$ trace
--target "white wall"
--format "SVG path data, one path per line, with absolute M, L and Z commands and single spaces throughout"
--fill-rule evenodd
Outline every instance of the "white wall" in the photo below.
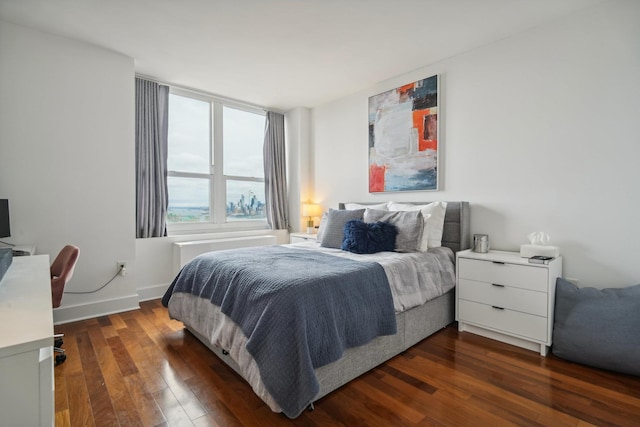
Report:
M 339 201 L 434 200 L 469 200 L 472 208 L 472 233 L 489 233 L 493 249 L 517 250 L 531 231 L 546 231 L 564 255 L 564 277 L 577 278 L 582 286 L 611 287 L 640 283 L 640 184 L 638 120 L 640 115 L 640 1 L 612 1 L 502 41 L 386 81 L 369 89 L 312 110 L 312 132 L 315 196 L 326 207 L 335 207 Z M 368 194 L 367 151 L 367 97 L 434 74 L 441 74 L 441 149 L 440 177 L 443 191 L 376 194 Z M 424 40 L 438 40 L 427 35 Z
M 76 291 L 94 290 L 106 282 L 116 273 L 116 261 L 130 262 L 128 276 L 117 278 L 101 292 L 85 295 L 64 295 L 61 308 L 53 314 L 56 321 L 85 317 L 137 307 L 137 296 L 135 287 L 134 120 L 134 64 L 132 59 L 104 49 L 0 21 L 0 197 L 9 199 L 13 243 L 33 242 L 37 244 L 38 253 L 49 253 L 52 259 L 65 244 L 72 243 L 80 247 L 80 256 L 74 276 L 65 290 Z

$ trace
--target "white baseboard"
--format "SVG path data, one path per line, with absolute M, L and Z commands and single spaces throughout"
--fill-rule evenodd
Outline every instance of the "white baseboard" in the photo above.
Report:
M 138 294 L 139 298 L 138 298 L 140 302 L 145 301 L 162 298 L 170 285 L 169 282 L 165 284 L 160 284 L 144 288 L 137 289 Z
M 61 324 L 93 318 L 116 313 L 139 309 L 139 302 L 162 298 L 170 284 L 166 283 L 143 288 L 137 289 L 137 294 L 125 297 L 72 306 L 66 306 L 54 309 L 53 312 L 54 324 Z
M 95 302 L 87 304 L 56 308 L 53 311 L 54 324 L 61 324 L 88 319 L 102 316 L 117 313 L 139 309 L 139 296 L 136 294 L 120 298 Z

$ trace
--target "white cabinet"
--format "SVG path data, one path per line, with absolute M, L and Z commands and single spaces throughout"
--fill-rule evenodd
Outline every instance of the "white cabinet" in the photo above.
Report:
M 542 356 L 546 355 L 552 342 L 553 317 L 556 279 L 562 275 L 562 257 L 558 257 L 546 264 L 532 264 L 515 252 L 493 251 L 482 254 L 468 250 L 456 253 L 457 264 L 456 318 L 460 331 L 467 331 L 529 349 L 539 351 Z
M 290 236 L 290 243 L 298 243 L 302 242 L 309 241 L 315 242 L 316 240 L 317 234 L 297 233 L 291 233 Z
M 0 336 L 0 426 L 24 426 L 28 427 L 45 426 L 51 427 L 54 423 L 53 335 L 53 320 L 49 266 L 49 257 L 45 255 L 15 257 L 9 269 L 0 282 L 0 322 L 2 329 Z

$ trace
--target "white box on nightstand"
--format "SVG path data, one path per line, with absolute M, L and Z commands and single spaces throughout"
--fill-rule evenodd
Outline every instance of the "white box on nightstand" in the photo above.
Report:
M 552 334 L 556 279 L 562 275 L 562 257 L 558 257 L 545 264 L 531 264 L 517 252 L 491 251 L 484 253 L 477 253 L 467 250 L 456 254 L 456 275 L 457 279 L 456 298 L 456 318 L 460 331 L 466 331 L 539 352 L 545 357 L 552 342 Z

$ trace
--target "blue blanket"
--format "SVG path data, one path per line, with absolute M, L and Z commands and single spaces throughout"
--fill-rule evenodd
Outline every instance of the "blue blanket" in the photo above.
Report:
M 385 271 L 378 263 L 354 261 L 316 252 L 278 246 L 262 247 L 213 252 L 198 256 L 184 267 L 170 286 L 162 301 L 166 307 L 173 292 L 186 292 L 208 299 L 239 326 L 247 338 L 247 349 L 256 361 L 265 387 L 287 416 L 293 418 L 298 416 L 313 400 L 320 388 L 313 369 L 340 359 L 346 348 L 362 345 L 381 335 L 396 334 L 396 324 L 392 297 Z

